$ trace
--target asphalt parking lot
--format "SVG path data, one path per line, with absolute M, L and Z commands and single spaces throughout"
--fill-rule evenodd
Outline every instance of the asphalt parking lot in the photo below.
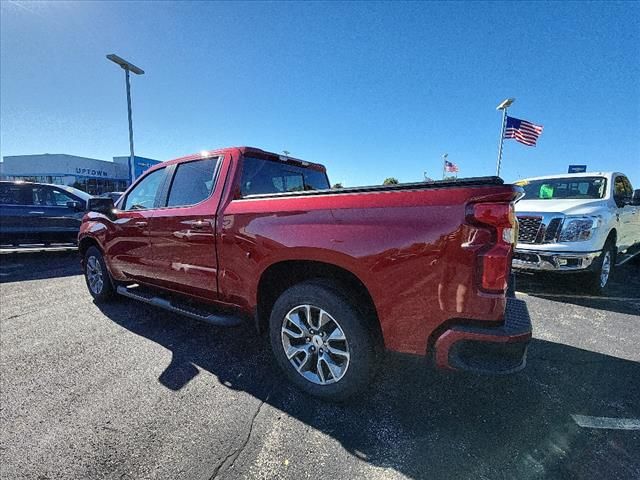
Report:
M 127 300 L 103 306 L 95 305 L 86 289 L 75 253 L 0 254 L 0 362 L 1 384 L 0 472 L 3 479 L 120 478 L 204 479 L 227 478 L 411 478 L 522 478 L 640 478 L 640 268 L 637 263 L 617 270 L 611 292 L 604 298 L 587 297 L 569 280 L 519 277 L 519 296 L 527 301 L 535 328 L 526 370 L 513 376 L 497 377 L 439 373 L 415 358 L 388 357 L 375 384 L 364 397 L 347 405 L 326 404 L 297 392 L 282 380 L 271 361 L 266 342 L 247 330 L 215 328 Z

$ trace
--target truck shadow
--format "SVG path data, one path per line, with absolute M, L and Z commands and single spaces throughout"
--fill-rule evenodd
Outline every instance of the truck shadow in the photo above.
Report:
M 572 304 L 585 307 L 632 315 L 640 315 L 640 265 L 636 262 L 630 262 L 614 270 L 607 292 L 602 295 L 595 295 L 585 291 L 584 283 L 579 276 L 544 273 L 532 275 L 526 274 L 517 274 L 516 289 L 528 295 L 566 304 Z
M 394 470 L 411 478 L 569 478 L 637 478 L 640 461 L 640 431 L 596 430 L 579 427 L 572 418 L 573 414 L 621 418 L 640 418 L 640 363 L 547 341 L 533 340 L 529 353 L 529 365 L 521 374 L 504 377 L 441 373 L 426 365 L 424 359 L 396 356 L 386 357 L 375 385 L 364 395 L 346 404 L 328 404 L 299 392 L 285 382 L 272 361 L 265 339 L 234 329 L 220 329 L 179 317 L 135 303 L 136 315 L 131 315 L 133 302 L 121 302 L 98 306 L 108 318 L 130 331 L 158 343 L 172 352 L 172 360 L 157 380 L 167 388 L 177 392 L 198 374 L 198 368 L 207 370 L 228 388 L 243 391 L 336 440 L 351 454 L 379 468 Z

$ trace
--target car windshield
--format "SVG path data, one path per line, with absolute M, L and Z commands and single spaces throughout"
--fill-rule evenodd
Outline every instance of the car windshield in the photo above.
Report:
M 80 198 L 85 201 L 87 201 L 90 197 L 91 199 L 91 195 L 83 191 L 73 187 L 69 186 L 59 185 L 57 187 L 66 191 Z
M 524 199 L 529 200 L 579 199 L 600 199 L 604 197 L 606 190 L 606 178 L 602 177 L 568 177 L 566 178 L 553 178 L 533 180 L 525 180 L 515 183 L 524 188 L 525 194 Z

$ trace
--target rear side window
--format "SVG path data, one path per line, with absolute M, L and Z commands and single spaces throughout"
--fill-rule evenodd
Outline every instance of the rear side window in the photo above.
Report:
M 22 185 L 8 184 L 0 184 L 0 204 L 5 205 L 26 205 L 31 204 L 31 200 L 27 200 L 27 194 L 28 190 L 26 186 Z
M 243 164 L 243 169 L 241 183 L 241 190 L 242 196 L 261 194 L 279 193 L 312 190 L 321 190 L 329 188 L 329 183 L 325 172 L 284 162 L 245 157 Z
M 214 174 L 218 160 L 217 158 L 205 159 L 178 164 L 171 186 L 168 198 L 167 205 L 169 207 L 185 206 L 197 204 L 208 198 L 212 192 L 214 184 Z
M 124 210 L 132 210 L 149 209 L 154 207 L 157 194 L 164 181 L 165 168 L 160 168 L 162 169 L 155 170 L 148 174 L 129 192 L 122 208 Z

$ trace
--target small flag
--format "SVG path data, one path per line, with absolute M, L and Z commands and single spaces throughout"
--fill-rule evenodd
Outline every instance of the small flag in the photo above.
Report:
M 458 166 L 455 164 L 447 160 L 445 160 L 444 164 L 446 173 L 447 172 L 458 172 L 459 170 Z
M 508 139 L 512 138 L 519 142 L 528 146 L 535 146 L 538 138 L 541 134 L 543 130 L 543 126 L 537 125 L 527 121 L 507 116 L 506 129 L 505 127 L 504 138 Z

